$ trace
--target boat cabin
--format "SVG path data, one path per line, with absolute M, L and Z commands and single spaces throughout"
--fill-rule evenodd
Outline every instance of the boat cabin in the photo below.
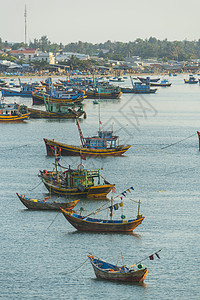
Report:
M 94 186 L 95 184 L 95 179 L 97 179 L 97 183 L 99 186 L 100 182 L 100 169 L 94 170 L 86 170 L 82 164 L 81 163 L 78 167 L 78 170 L 74 170 L 70 169 L 66 172 L 65 173 L 65 179 L 67 183 L 67 186 L 71 188 L 77 188 L 82 191 L 87 187 Z
M 116 148 L 117 146 L 117 144 L 118 136 L 113 136 L 113 131 L 98 131 L 98 136 L 89 137 L 85 138 L 85 144 L 87 148 L 103 149 L 112 148 Z
M 72 111 L 79 112 L 83 111 L 83 104 L 76 105 L 70 104 L 61 103 L 49 101 L 46 99 L 45 98 L 45 103 L 46 111 L 49 112 L 56 113 L 60 113 L 64 114 L 72 112 Z
M 0 105 L 0 114 L 3 115 L 7 116 L 16 115 L 21 115 L 20 111 L 19 110 L 20 106 L 17 104 L 16 103 L 12 104 L 8 104 L 1 102 Z

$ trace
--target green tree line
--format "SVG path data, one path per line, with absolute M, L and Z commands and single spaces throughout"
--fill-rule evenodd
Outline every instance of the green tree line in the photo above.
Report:
M 198 40 L 190 41 L 186 40 L 182 41 L 168 41 L 167 39 L 161 40 L 151 37 L 148 39 L 141 39 L 139 38 L 132 42 L 131 41 L 126 43 L 122 42 L 112 42 L 109 40 L 104 43 L 99 43 L 95 44 L 84 42 L 79 41 L 75 43 L 70 43 L 66 45 L 54 43 L 49 40 L 47 36 L 43 36 L 39 39 L 35 39 L 32 41 L 30 41 L 26 47 L 54 53 L 61 51 L 70 52 L 75 52 L 79 53 L 92 55 L 96 54 L 100 57 L 107 59 L 123 60 L 127 57 L 135 56 L 139 56 L 143 59 L 148 58 L 154 58 L 161 59 L 165 61 L 170 60 L 176 60 L 178 61 L 195 59 L 196 58 L 200 58 L 200 39 Z M 21 47 L 25 47 L 24 42 L 12 44 L 6 41 L 4 43 L 0 37 L 0 49 L 3 49 L 3 47 L 8 46 L 15 50 Z

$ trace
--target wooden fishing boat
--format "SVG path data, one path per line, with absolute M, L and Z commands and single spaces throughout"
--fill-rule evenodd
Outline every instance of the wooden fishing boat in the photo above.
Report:
M 121 91 L 124 93 L 128 93 L 141 94 L 151 94 L 156 92 L 158 90 L 156 89 L 152 89 L 151 90 L 150 85 L 149 83 L 135 82 L 134 84 L 133 79 L 130 75 L 131 85 L 132 83 L 132 88 L 126 87 L 121 87 Z
M 60 208 L 62 208 L 66 210 L 66 211 L 71 210 L 75 207 L 80 200 L 80 199 L 74 201 L 68 202 L 58 202 L 56 201 L 52 202 L 48 202 L 49 197 L 47 197 L 42 200 L 37 199 L 33 199 L 29 198 L 24 195 L 24 196 L 17 193 L 16 193 L 21 202 L 29 209 L 36 210 L 58 210 L 59 212 Z
M 67 173 L 59 173 L 59 177 L 57 178 L 56 172 L 45 172 L 45 170 L 41 171 L 40 172 L 39 176 L 42 180 L 46 188 L 51 192 L 55 194 L 63 195 L 76 196 L 90 198 L 97 198 L 106 199 L 107 194 L 111 191 L 115 184 L 106 183 L 104 180 L 104 184 L 100 184 L 100 170 L 76 170 L 68 169 Z M 94 180 L 94 179 L 96 176 L 99 180 L 96 186 Z M 81 169 L 83 165 L 79 165 L 79 169 Z
M 43 118 L 44 119 L 71 119 L 80 118 L 83 114 L 84 116 L 85 119 L 86 117 L 86 113 L 83 111 L 76 111 L 72 109 L 69 109 L 68 113 L 57 113 L 49 112 L 32 108 L 28 108 L 28 110 L 30 114 L 30 118 L 39 119 Z
M 192 74 L 191 76 L 190 74 L 189 79 L 184 79 L 184 82 L 187 84 L 197 84 L 198 82 L 198 81 Z
M 57 142 L 44 138 L 44 140 L 46 147 L 47 155 L 54 155 L 54 150 L 52 151 L 55 147 L 59 147 L 61 152 L 62 156 L 81 156 L 81 155 L 85 157 L 90 156 L 96 157 L 101 156 L 99 157 L 110 156 L 120 156 L 126 152 L 132 145 L 119 145 L 119 136 L 114 136 L 112 131 L 102 131 L 99 126 L 98 136 L 94 136 L 85 138 L 83 135 L 78 119 L 76 119 L 76 123 L 78 128 L 81 142 L 82 146 L 75 146 L 63 143 Z
M 50 95 L 46 93 L 40 92 L 33 92 L 32 95 L 33 105 L 37 105 L 44 104 L 44 94 L 46 98 L 47 99 L 52 102 L 60 103 L 64 104 L 71 103 L 79 103 L 83 101 L 86 97 L 86 96 L 83 90 L 82 92 L 73 94 L 72 93 L 64 94 L 59 94 L 62 96 L 55 97 Z
M 20 85 L 20 89 L 18 91 L 17 89 L 15 90 L 8 88 L 0 87 L 1 93 L 2 91 L 2 96 L 15 96 L 26 97 L 30 97 L 32 96 L 32 92 L 37 88 L 35 87 L 40 88 L 36 85 L 38 84 L 32 84 L 24 83 Z
M 122 93 L 121 91 L 107 90 L 103 90 L 99 88 L 95 89 L 93 89 L 87 90 L 85 91 L 87 98 L 92 99 L 119 99 L 121 97 Z
M 111 191 L 114 186 L 104 179 L 104 183 L 101 183 L 101 176 L 100 169 L 91 170 L 85 169 L 83 164 L 78 165 L 78 169 L 73 169 L 69 166 L 68 168 L 61 166 L 59 162 L 61 157 L 55 149 L 55 170 L 51 171 L 44 170 L 42 171 L 40 170 L 39 176 L 47 189 L 52 193 L 56 194 L 74 196 L 82 196 L 88 198 L 102 198 L 106 199 L 107 194 Z
M 120 220 L 112 220 L 98 219 L 79 215 L 74 212 L 73 211 L 69 212 L 61 208 L 61 210 L 63 214 L 70 224 L 78 230 L 81 231 L 103 232 L 130 232 L 134 230 L 139 224 L 141 224 L 144 219 L 140 214 L 137 219 L 125 220 L 126 219 Z
M 124 82 L 123 78 L 121 77 L 112 77 L 114 78 L 110 78 L 109 81 L 112 82 Z
M 118 156 L 120 156 L 124 154 L 131 146 L 132 145 L 120 145 L 115 147 L 109 148 L 100 148 L 102 147 L 94 148 L 84 148 L 80 146 L 75 146 L 59 142 L 58 142 L 44 138 L 44 140 L 46 147 L 47 155 L 49 156 L 53 156 L 52 147 L 60 147 L 62 155 L 63 156 L 82 156 L 80 155 L 87 157 L 87 156 L 94 157 Z M 94 140 L 95 142 L 95 137 Z M 103 145 L 103 140 L 102 143 Z
M 160 82 L 152 82 L 151 81 L 150 86 L 161 87 L 169 87 L 173 84 L 171 83 L 167 80 L 163 80 L 159 83 Z
M 45 103 L 46 111 L 32 108 L 28 108 L 28 110 L 30 113 L 30 118 L 41 118 L 60 119 L 73 119 L 81 117 L 83 115 L 85 119 L 86 117 L 86 113 L 83 109 L 83 105 L 82 103 L 76 104 L 65 104 L 47 101 L 45 101 Z
M 137 82 L 138 83 L 134 83 L 134 86 L 131 88 L 126 87 L 122 87 L 121 90 L 123 93 L 127 93 L 142 94 L 153 94 L 158 90 L 156 89 L 152 89 L 151 90 L 150 85 Z
M 136 77 L 143 83 L 157 82 L 161 79 L 159 78 L 155 78 L 145 77 L 147 78 L 141 77 Z
M 20 122 L 25 120 L 29 118 L 30 113 L 27 110 L 26 106 L 21 106 L 15 103 L 9 104 L 4 103 L 2 99 L 0 102 L 0 122 Z
M 91 263 L 95 273 L 96 277 L 101 279 L 118 281 L 125 282 L 140 282 L 142 283 L 145 279 L 148 273 L 148 272 L 147 268 L 143 268 L 143 267 L 137 270 L 135 270 L 131 268 L 124 265 L 122 266 L 118 266 L 107 262 L 96 257 L 92 255 L 88 255 L 88 257 Z M 138 265 L 138 269 L 141 266 L 143 265 Z

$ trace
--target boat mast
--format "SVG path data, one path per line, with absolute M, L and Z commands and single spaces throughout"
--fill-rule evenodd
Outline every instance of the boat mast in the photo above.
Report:
M 80 126 L 78 119 L 79 118 L 76 118 L 76 122 L 78 129 L 80 137 L 81 142 L 83 147 L 85 148 L 86 146 L 84 137 L 81 129 Z
M 99 131 L 101 131 L 101 123 L 100 110 L 100 102 L 98 103 L 99 117 Z
M 130 76 L 132 87 L 134 88 L 133 80 L 131 76 Z

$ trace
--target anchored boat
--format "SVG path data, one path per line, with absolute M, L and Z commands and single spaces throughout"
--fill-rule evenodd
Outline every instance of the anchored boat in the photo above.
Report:
M 119 136 L 113 135 L 113 131 L 102 131 L 100 126 L 99 129 L 98 134 L 99 135 L 85 138 L 83 135 L 78 119 L 76 117 L 76 121 L 79 132 L 81 142 L 82 146 L 75 146 L 51 140 L 44 138 L 44 140 L 46 147 L 47 155 L 54 155 L 54 151 L 52 151 L 52 147 L 59 147 L 61 152 L 62 156 L 81 156 L 81 155 L 85 157 L 90 156 L 96 157 L 101 156 L 99 157 L 108 156 L 119 156 L 125 153 L 132 145 L 119 145 Z
M 75 196 L 82 196 L 88 198 L 106 198 L 107 194 L 111 191 L 114 186 L 104 179 L 104 183 L 101 183 L 101 178 L 100 169 L 88 170 L 90 169 L 85 169 L 83 163 L 79 164 L 77 169 L 73 169 L 69 166 L 68 168 L 61 166 L 59 162 L 61 158 L 60 154 L 56 154 L 57 152 L 55 149 L 55 170 L 51 171 L 44 170 L 39 172 L 39 176 L 47 189 L 51 192 L 55 194 Z
M 20 105 L 15 103 L 9 104 L 3 102 L 3 100 L 1 100 L 0 103 L 0 122 L 19 122 L 29 118 L 30 113 L 27 111 L 27 107 L 23 105 L 21 107 Z
M 79 215 L 74 212 L 73 211 L 69 212 L 64 209 L 60 208 L 63 214 L 70 224 L 78 230 L 81 231 L 103 232 L 130 232 L 134 230 L 137 226 L 141 224 L 145 217 L 139 214 L 139 208 L 138 209 L 138 214 L 136 219 L 132 219 L 126 220 L 124 215 L 121 216 L 121 220 L 112 220 L 112 215 L 113 210 L 118 209 L 119 205 L 123 206 L 123 202 L 122 202 L 111 205 L 105 209 L 111 210 L 110 211 L 111 220 L 98 218 L 91 218 L 90 215 L 94 213 L 96 214 L 97 212 L 101 211 L 101 209 L 97 209 L 96 211 L 92 213 L 87 216 L 83 216 Z M 139 202 L 139 206 L 140 208 L 140 200 Z
M 148 271 L 146 267 L 145 269 L 141 263 L 142 262 L 148 259 L 153 260 L 154 260 L 154 254 L 157 258 L 161 259 L 158 253 L 162 251 L 162 249 L 161 249 L 151 254 L 137 262 L 128 267 L 125 265 L 124 260 L 122 253 L 121 253 L 123 265 L 118 267 L 118 263 L 115 265 L 107 262 L 89 253 L 88 257 L 90 261 L 94 270 L 96 277 L 101 279 L 118 281 L 125 282 L 135 282 L 142 283 L 145 279 L 148 273 Z
M 198 82 L 198 81 L 193 75 L 189 75 L 189 79 L 184 79 L 184 82 L 188 84 L 197 84 Z
M 68 104 L 60 102 L 56 102 L 48 100 L 43 94 L 46 111 L 32 108 L 28 108 L 28 110 L 31 114 L 30 115 L 31 118 L 41 118 L 60 119 L 71 119 L 78 118 L 84 115 L 84 118 L 86 118 L 86 113 L 83 109 L 83 104 L 81 103 L 76 104 L 74 103 L 68 103 Z
M 121 266 L 115 265 L 107 262 L 103 260 L 92 255 L 88 255 L 88 257 L 93 268 L 95 273 L 96 277 L 101 279 L 118 281 L 125 282 L 143 282 L 147 276 L 148 272 L 147 268 L 143 268 L 143 267 L 137 270 L 124 266 L 126 265 Z
M 62 202 L 56 201 L 52 202 L 48 201 L 49 199 L 49 197 L 47 197 L 41 200 L 39 199 L 33 199 L 29 198 L 24 195 L 24 196 L 17 193 L 16 193 L 18 197 L 24 206 L 25 205 L 28 209 L 37 210 L 58 210 L 59 212 L 60 208 L 62 208 L 68 211 L 74 208 L 80 200 L 81 199 L 69 202 Z

